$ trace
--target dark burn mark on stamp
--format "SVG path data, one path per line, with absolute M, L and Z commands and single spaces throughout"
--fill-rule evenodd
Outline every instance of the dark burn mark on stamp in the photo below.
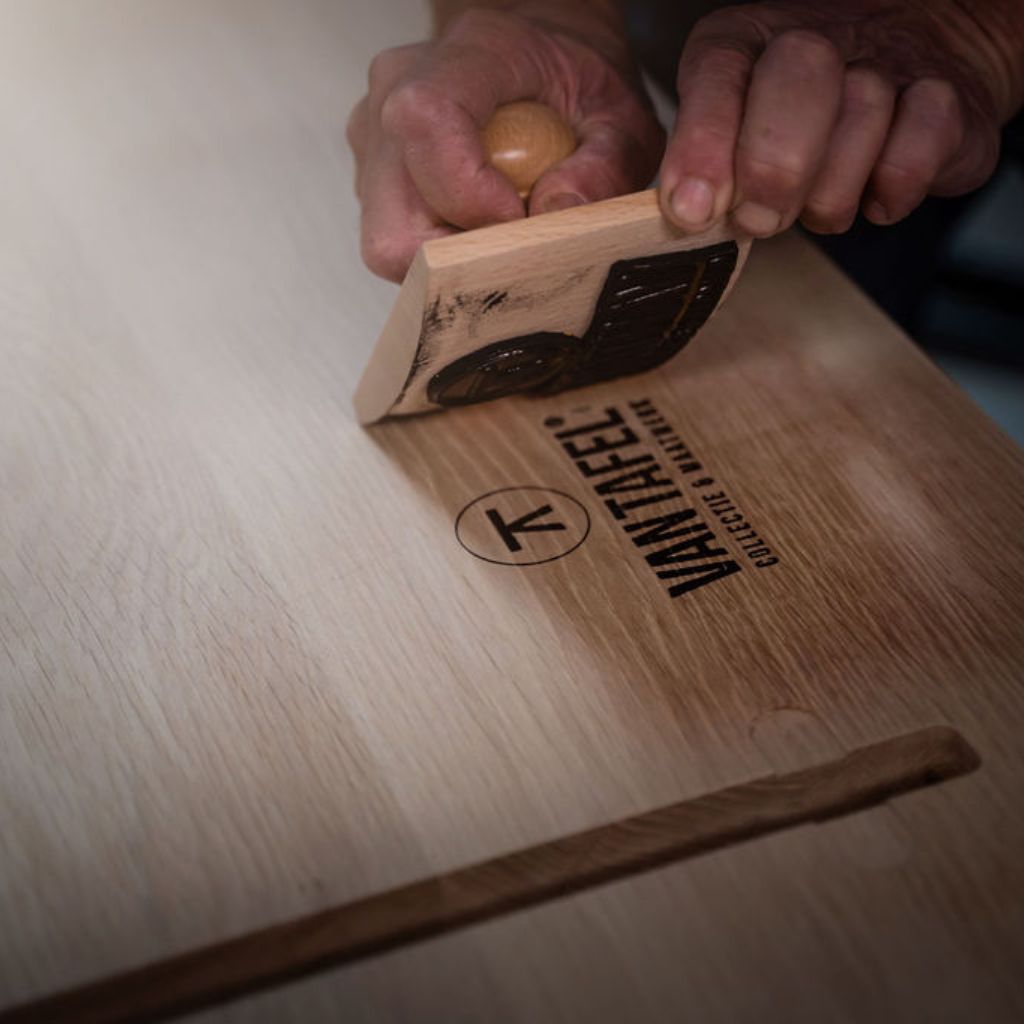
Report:
M 517 295 L 511 291 L 502 289 L 477 292 L 458 292 L 446 302 L 438 294 L 425 306 L 416 349 L 405 382 L 394 404 L 400 404 L 417 378 L 436 361 L 439 344 L 437 337 L 447 331 L 457 328 L 471 338 L 486 318 L 492 314 L 539 306 L 551 301 L 557 301 L 562 294 L 573 289 L 588 277 L 597 268 L 589 266 L 575 269 L 553 285 L 526 295 Z
M 397 400 L 401 401 L 412 382 L 430 361 L 433 347 L 433 338 L 445 329 L 450 321 L 442 310 L 441 298 L 437 298 L 424 308 L 419 339 L 407 376 Z
M 540 332 L 496 342 L 461 357 L 434 375 L 427 386 L 428 399 L 442 406 L 464 405 L 517 393 L 549 394 L 650 370 L 677 354 L 701 327 L 719 302 L 735 268 L 739 248 L 732 241 L 701 249 L 619 261 L 611 265 L 590 324 L 582 338 L 558 332 Z M 485 297 L 481 309 L 495 308 L 486 303 L 500 292 Z
M 565 371 L 572 358 L 572 346 L 582 342 L 572 335 L 549 332 L 539 332 L 485 346 L 452 364 L 433 378 L 428 386 L 428 398 L 438 404 L 451 406 L 472 404 L 502 397 L 515 393 L 538 393 L 562 389 L 551 386 Z M 464 372 L 463 365 L 469 365 L 469 372 Z
M 446 302 L 439 295 L 426 307 L 421 327 L 420 346 L 430 341 L 435 334 L 453 327 L 460 318 L 471 326 L 478 318 L 503 306 L 509 298 L 509 292 L 505 290 L 497 290 L 481 295 L 471 293 L 457 292 Z
M 480 296 L 458 292 L 449 300 L 444 302 L 439 294 L 424 309 L 414 366 L 418 368 L 428 362 L 433 340 L 436 335 L 454 326 L 460 317 L 467 318 L 471 323 L 481 316 L 499 308 L 508 300 L 509 294 L 507 290 L 490 292 Z
M 435 337 L 453 326 L 460 312 L 466 307 L 466 297 L 458 293 L 451 302 L 443 303 L 441 296 L 437 296 L 424 307 L 419 336 L 408 374 L 396 400 L 396 404 L 400 403 L 405 396 L 413 382 L 425 368 L 431 364 L 435 357 Z
M 500 291 L 498 292 L 492 292 L 483 298 L 481 308 L 484 313 L 489 312 L 503 304 L 508 299 L 508 291 Z
M 452 318 L 450 313 L 446 314 L 442 310 L 441 298 L 439 296 L 425 308 L 421 329 L 421 341 L 426 340 L 449 324 Z

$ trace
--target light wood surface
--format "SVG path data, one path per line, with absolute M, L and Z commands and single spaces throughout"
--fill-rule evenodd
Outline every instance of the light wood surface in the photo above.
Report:
M 1024 823 L 1017 807 L 1024 777 L 1024 461 L 1020 452 L 807 243 L 794 236 L 756 247 L 731 299 L 688 349 L 664 371 L 549 398 L 521 399 L 359 428 L 350 397 L 395 293 L 359 267 L 351 168 L 340 128 L 375 51 L 423 35 L 426 13 L 410 3 L 20 0 L 6 5 L 0 56 L 0 1000 L 4 1007 L 511 852 L 932 725 L 951 725 L 980 753 L 979 771 L 842 820 L 791 829 L 547 904 L 194 1016 L 193 1021 L 712 1021 L 1017 1021 L 1024 1013 Z M 507 526 L 550 504 L 537 523 L 589 521 L 588 535 L 566 556 L 518 568 L 484 560 L 490 508 Z M 644 491 L 597 490 L 626 472 L 583 476 L 615 455 L 657 462 Z M 557 555 L 565 530 L 516 534 L 526 554 Z M 647 539 L 640 515 L 708 529 Z M 615 514 L 608 503 L 676 491 L 682 495 Z
M 954 729 L 934 727 L 859 749 L 838 760 L 782 775 L 772 775 L 508 854 L 178 956 L 14 1009 L 3 1018 L 13 1024 L 44 1019 L 54 1024 L 119 1024 L 126 1021 L 167 1019 L 180 1011 L 213 1005 L 335 964 L 348 963 L 667 863 L 771 833 L 779 829 L 862 810 L 920 786 L 931 785 L 977 769 L 977 754 Z

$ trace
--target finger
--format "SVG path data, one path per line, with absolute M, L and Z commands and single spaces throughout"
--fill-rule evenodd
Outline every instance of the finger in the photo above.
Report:
M 825 154 L 840 107 L 845 64 L 838 50 L 824 36 L 804 30 L 789 30 L 774 37 L 755 66 L 736 152 L 736 195 L 733 221 L 744 231 L 756 237 L 767 237 L 791 225 L 802 207 Z
M 999 161 L 1001 139 L 998 121 L 984 114 L 971 119 L 968 115 L 965 119 L 963 139 L 959 150 L 942 168 L 930 188 L 930 194 L 941 196 L 958 196 L 979 187 L 990 178 Z
M 397 282 L 402 280 L 420 245 L 427 240 L 453 233 L 425 203 L 405 169 L 401 153 L 394 146 L 384 143 L 377 148 L 365 169 L 363 180 L 361 234 L 362 257 L 367 266 L 378 275 Z
M 650 182 L 655 172 L 662 136 L 652 119 L 647 117 L 645 112 L 636 111 L 631 118 L 624 112 L 622 119 L 590 118 L 579 127 L 579 145 L 571 155 L 550 169 L 536 182 L 530 196 L 529 209 L 531 214 L 550 212 L 639 190 Z M 643 133 L 641 138 L 637 133 L 637 128 Z
M 396 88 L 382 105 L 381 121 L 384 131 L 401 150 L 408 171 L 427 204 L 449 223 L 465 229 L 524 216 L 524 206 L 509 181 L 487 162 L 480 137 L 481 128 L 499 104 L 540 93 L 542 84 L 481 49 L 468 50 L 448 45 L 435 52 L 429 65 Z
M 663 211 L 669 219 L 685 230 L 699 231 L 723 215 L 731 205 L 734 189 L 734 156 L 742 121 L 745 99 L 754 62 L 761 45 L 759 40 L 735 35 L 722 36 L 697 28 L 688 41 L 681 56 L 677 82 L 679 97 L 678 115 L 661 165 L 659 194 Z
M 376 54 L 369 64 L 367 76 L 369 106 L 371 115 L 375 117 L 379 115 L 380 105 L 394 87 L 408 74 L 411 69 L 429 48 L 429 44 L 417 43 L 386 49 Z
M 895 105 L 895 86 L 886 78 L 871 68 L 854 66 L 846 71 L 840 111 L 820 170 L 805 203 L 801 216 L 802 223 L 811 230 L 820 233 L 839 233 L 849 229 L 856 217 L 865 188 L 887 137 Z
M 407 169 L 426 203 L 450 224 L 465 229 L 521 218 L 525 213 L 523 204 L 509 181 L 488 163 L 479 134 L 487 115 L 477 120 L 451 97 L 441 97 L 430 88 L 421 86 L 412 91 L 407 87 L 393 96 L 401 105 L 394 107 L 389 99 L 385 104 L 384 125 L 392 139 L 399 143 Z
M 868 219 L 882 225 L 900 220 L 918 206 L 928 193 L 943 167 L 959 150 L 964 138 L 963 115 L 956 92 L 948 82 L 938 79 L 918 79 L 905 89 L 898 102 L 895 117 L 881 155 L 874 169 L 863 211 Z

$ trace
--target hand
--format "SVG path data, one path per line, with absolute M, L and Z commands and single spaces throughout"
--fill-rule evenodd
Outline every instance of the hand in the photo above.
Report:
M 551 169 L 536 183 L 529 201 L 529 213 L 544 212 L 640 189 L 652 181 L 665 138 L 633 73 L 623 41 L 583 5 L 573 9 L 573 19 L 549 20 L 550 11 L 560 5 L 540 3 L 519 8 L 520 14 L 477 9 L 458 16 L 436 41 L 386 51 L 375 58 L 370 69 L 369 92 L 351 114 L 347 133 L 357 164 L 356 190 L 362 206 L 362 253 L 371 271 L 400 281 L 421 242 L 463 229 L 524 217 L 527 211 L 509 182 L 485 161 L 479 132 L 497 105 L 529 98 L 550 104 L 573 128 L 580 143 L 575 153 Z
M 989 42 L 959 4 L 946 0 L 840 0 L 806 2 L 762 2 L 722 10 L 698 22 L 684 49 L 678 70 L 679 113 L 662 165 L 660 193 L 664 214 L 685 229 L 697 231 L 729 212 L 738 228 L 756 237 L 771 236 L 799 219 L 814 232 L 835 233 L 849 229 L 859 209 L 875 224 L 890 224 L 908 215 L 928 195 L 958 195 L 977 187 L 992 173 L 999 152 L 1000 100 L 1008 93 Z

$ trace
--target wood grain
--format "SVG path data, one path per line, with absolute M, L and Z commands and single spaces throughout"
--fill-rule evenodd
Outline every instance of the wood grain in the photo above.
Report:
M 376 51 L 426 34 L 425 13 L 413 0 L 362 7 L 321 0 L 10 1 L 0 36 L 0 969 L 0 1007 L 17 1004 L 765 775 L 798 770 L 889 737 L 944 723 L 970 737 L 985 770 L 818 827 L 786 830 L 317 975 L 195 1016 L 212 1022 L 597 1021 L 764 1021 L 1017 1021 L 1024 1018 L 1024 821 L 1017 807 L 1024 780 L 1024 456 L 805 240 L 792 235 L 756 247 L 732 296 L 692 345 L 664 370 L 559 396 L 523 398 L 360 428 L 350 398 L 396 293 L 359 264 L 358 215 L 342 124 Z M 454 526 L 462 510 L 490 492 L 527 486 L 563 491 L 587 511 L 590 535 L 566 557 L 524 568 L 484 561 L 461 545 Z M 649 454 L 680 496 L 616 517 L 589 466 Z M 700 534 L 639 543 L 643 509 L 684 529 L 701 521 L 726 553 L 672 563 L 647 558 Z M 694 564 L 710 582 L 670 597 L 686 576 L 658 577 Z M 559 439 L 558 432 L 607 420 L 612 408 L 623 424 Z M 633 432 L 630 446 L 576 457 L 571 451 L 619 442 Z
M 163 1019 L 330 966 L 362 958 L 641 871 L 803 823 L 821 821 L 877 804 L 907 791 L 974 771 L 980 763 L 974 749 L 952 728 L 933 727 L 853 751 L 841 759 L 783 775 L 765 777 L 516 852 L 174 958 L 0 1014 L 7 1024 L 43 1020 L 58 1024 L 114 1024 Z

